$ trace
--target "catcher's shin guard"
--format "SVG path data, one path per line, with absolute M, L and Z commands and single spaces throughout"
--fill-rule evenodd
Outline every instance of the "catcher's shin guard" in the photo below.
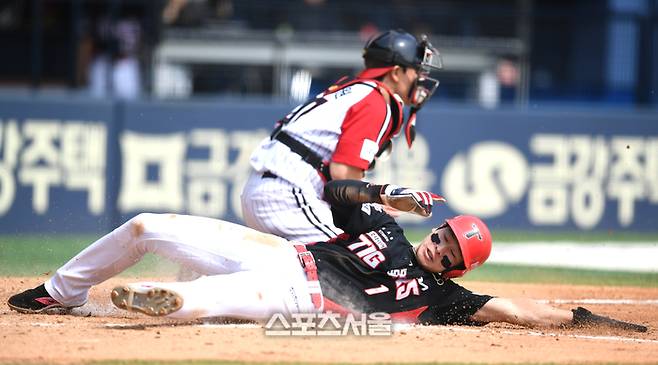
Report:
M 183 299 L 180 295 L 173 291 L 168 289 L 150 286 L 138 285 L 127 285 L 125 286 L 119 286 L 114 288 L 111 293 L 111 299 L 114 305 L 119 308 L 131 311 L 137 311 L 150 316 L 164 316 L 177 311 L 183 306 Z
M 633 323 L 621 321 L 595 314 L 582 307 L 575 308 L 577 309 L 572 309 L 573 315 L 572 325 L 579 327 L 596 326 L 606 326 L 612 328 L 620 329 L 638 332 L 645 332 L 649 329 L 645 326 Z

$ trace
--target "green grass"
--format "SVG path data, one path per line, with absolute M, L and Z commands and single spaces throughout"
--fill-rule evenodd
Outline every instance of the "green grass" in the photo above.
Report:
M 658 273 L 640 273 L 592 270 L 518 265 L 496 264 L 488 263 L 471 272 L 460 281 L 478 281 L 528 283 L 565 283 L 577 285 L 635 286 L 644 287 L 658 287 Z M 530 232 L 516 231 L 495 231 L 494 236 L 494 242 L 517 243 L 537 241 L 567 241 L 575 243 L 612 242 L 623 244 L 625 242 L 645 242 L 654 244 L 658 242 L 658 233 L 598 232 L 585 233 L 575 232 L 544 232 L 534 231 Z M 404 230 L 411 242 L 418 242 L 424 238 L 427 232 L 422 230 Z
M 625 286 L 652 287 L 658 287 L 658 273 L 639 273 L 576 269 L 545 267 L 538 267 L 518 265 L 496 264 L 486 264 L 468 273 L 464 278 L 459 280 L 465 283 L 469 281 L 480 281 L 522 283 L 555 283 L 577 285 Z
M 506 242 L 533 241 L 563 241 L 584 242 L 588 243 L 597 242 L 605 242 L 609 241 L 622 243 L 625 242 L 658 242 L 658 233 L 642 232 L 615 231 L 601 232 L 570 232 L 530 231 L 516 231 L 498 230 L 493 233 L 494 241 Z
M 87 235 L 58 235 L 54 236 L 26 235 L 17 236 L 0 235 L 0 276 L 26 276 L 43 275 L 48 276 L 71 258 L 81 251 L 98 237 Z M 127 270 L 124 274 L 133 276 L 142 275 L 153 275 L 157 276 L 164 275 L 175 275 L 178 265 L 150 254 L 147 254 L 141 262 Z
M 96 236 L 49 236 L 26 235 L 22 236 L 0 236 L 0 276 L 48 276 L 63 264 L 94 240 Z M 487 264 L 467 274 L 467 278 L 459 279 L 465 282 L 472 281 L 481 281 L 527 283 L 568 283 L 578 285 L 604 285 L 625 286 L 658 287 L 658 273 L 640 273 L 614 272 L 594 270 L 583 270 L 495 264 Z M 149 254 L 138 264 L 126 271 L 125 275 L 136 276 L 168 276 L 175 275 L 178 265 Z

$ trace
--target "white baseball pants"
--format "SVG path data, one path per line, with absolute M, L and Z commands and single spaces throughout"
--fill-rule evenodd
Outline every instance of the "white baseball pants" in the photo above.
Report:
M 305 243 L 326 241 L 344 232 L 336 227 L 333 222 L 333 218 L 329 204 L 321 199 L 313 188 L 301 188 L 281 178 L 262 177 L 262 173 L 253 170 L 242 192 L 241 198 L 243 218 L 247 226 L 262 232 L 266 232 L 292 240 Z
M 276 313 L 287 315 L 291 313 L 314 311 L 305 274 L 298 260 L 297 253 L 292 244 L 285 239 L 256 231 L 240 225 L 209 218 L 170 214 L 153 214 L 145 213 L 138 215 L 98 240 L 67 262 L 45 283 L 46 289 L 54 299 L 67 306 L 78 306 L 87 302 L 89 288 L 116 275 L 139 261 L 148 252 L 170 259 L 206 276 L 191 282 L 157 283 L 157 286 L 172 289 L 183 297 L 184 304 L 180 310 L 168 316 L 176 318 L 195 318 L 219 316 L 227 316 L 254 319 L 265 319 Z

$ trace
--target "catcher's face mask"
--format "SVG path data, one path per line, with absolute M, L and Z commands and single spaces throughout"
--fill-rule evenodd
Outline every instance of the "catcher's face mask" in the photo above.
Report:
M 413 87 L 410 89 L 410 93 L 408 99 L 410 100 L 411 108 L 405 128 L 405 135 L 409 148 L 412 145 L 416 135 L 415 131 L 416 113 L 433 94 L 438 87 L 439 81 L 429 76 L 431 71 L 443 68 L 441 56 L 437 49 L 433 47 L 425 35 L 422 35 L 418 48 L 418 57 L 421 61 L 417 69 L 418 75 Z
M 421 108 L 425 101 L 429 99 L 438 86 L 439 82 L 435 79 L 430 77 L 431 71 L 439 70 L 443 68 L 442 59 L 438 50 L 433 47 L 425 35 L 421 35 L 417 50 L 417 58 L 420 62 L 416 68 L 418 75 L 414 86 L 410 91 L 409 99 L 413 108 L 414 106 L 417 110 Z

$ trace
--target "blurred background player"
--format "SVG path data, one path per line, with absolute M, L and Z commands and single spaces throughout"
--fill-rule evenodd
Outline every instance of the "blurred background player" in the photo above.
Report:
M 322 188 L 327 181 L 345 179 L 363 179 L 365 171 L 374 166 L 376 158 L 392 148 L 392 140 L 404 127 L 407 144 L 411 148 L 415 135 L 415 114 L 435 91 L 439 81 L 429 77 L 430 72 L 442 68 L 440 55 L 425 36 L 418 38 L 402 30 L 390 30 L 376 36 L 365 45 L 363 56 L 366 68 L 353 79 L 344 78 L 304 104 L 299 106 L 277 123 L 270 137 L 261 142 L 251 156 L 252 172 L 242 192 L 242 211 L 245 222 L 249 227 L 293 240 L 312 242 L 331 239 L 343 232 L 333 222 L 328 204 L 322 200 Z M 403 108 L 411 107 L 406 122 Z

